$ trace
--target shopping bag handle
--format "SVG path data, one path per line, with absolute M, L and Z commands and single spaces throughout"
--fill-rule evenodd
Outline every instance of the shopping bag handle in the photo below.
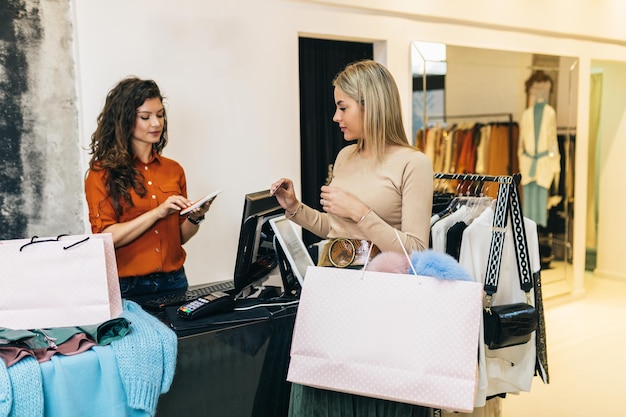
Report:
M 400 237 L 398 230 L 394 228 L 394 231 L 402 249 L 404 254 L 406 257 L 408 261 L 410 267 L 414 275 L 418 275 L 416 271 L 409 255 Z
M 407 259 L 410 267 L 413 272 L 414 275 L 418 275 L 414 267 L 410 257 L 400 237 L 398 230 L 394 228 L 394 231 L 405 256 L 406 256 Z M 372 244 L 369 248 L 365 263 L 362 269 L 363 272 L 361 276 L 361 279 L 363 279 L 366 269 L 367 265 L 369 262 L 370 257 L 372 249 L 374 245 Z
M 69 236 L 68 234 L 59 234 L 56 238 L 52 239 L 45 239 L 35 240 L 40 238 L 36 235 L 31 238 L 30 242 L 27 243 L 21 246 L 19 250 L 20 252 L 26 247 L 37 243 L 50 242 L 59 242 L 62 237 Z M 64 246 L 63 249 L 66 250 L 86 241 L 89 240 L 89 235 L 83 239 L 75 242 L 67 246 Z

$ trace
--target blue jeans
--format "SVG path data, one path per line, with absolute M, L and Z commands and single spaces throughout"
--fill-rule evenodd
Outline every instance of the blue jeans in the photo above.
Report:
M 179 270 L 166 273 L 155 273 L 142 276 L 123 278 L 119 279 L 122 298 L 127 298 L 131 296 L 145 295 L 167 291 L 177 290 L 184 291 L 188 289 L 188 282 L 183 266 Z

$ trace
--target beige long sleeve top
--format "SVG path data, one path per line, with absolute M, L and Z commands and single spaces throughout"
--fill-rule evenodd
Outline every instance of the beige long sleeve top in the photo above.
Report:
M 364 158 L 354 152 L 355 145 L 349 145 L 341 150 L 335 161 L 331 185 L 343 188 L 357 197 L 372 210 L 364 219 L 357 223 L 349 219 L 326 213 L 304 206 L 291 220 L 322 238 L 334 238 L 339 237 L 370 240 L 382 251 L 402 252 L 402 246 L 397 242 L 396 229 L 406 250 L 410 252 L 428 248 L 433 188 L 433 170 L 431 161 L 424 153 L 408 147 L 394 147 L 388 150 L 381 164 L 375 163 L 373 158 Z

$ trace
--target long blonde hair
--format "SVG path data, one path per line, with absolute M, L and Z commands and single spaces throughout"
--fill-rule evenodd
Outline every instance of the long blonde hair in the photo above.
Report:
M 363 124 L 364 137 L 358 139 L 356 152 L 366 148 L 372 153 L 377 161 L 381 161 L 385 151 L 385 144 L 392 144 L 410 147 L 402 121 L 401 104 L 398 89 L 394 79 L 388 69 L 381 64 L 372 60 L 363 60 L 349 64 L 333 79 L 333 86 L 340 89 L 354 100 L 361 104 L 364 113 Z

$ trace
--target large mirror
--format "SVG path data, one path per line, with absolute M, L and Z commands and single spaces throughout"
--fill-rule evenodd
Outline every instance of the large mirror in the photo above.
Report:
M 525 165 L 520 167 L 518 155 L 520 137 L 533 128 L 522 122 L 525 113 L 541 110 L 541 115 L 555 125 L 557 139 L 549 154 L 551 159 L 554 153 L 560 157 L 554 165 L 549 186 L 542 184 L 538 193 L 530 187 L 520 187 L 525 215 L 538 223 L 544 298 L 570 293 L 573 230 L 574 172 L 573 168 L 576 139 L 576 125 L 578 63 L 577 58 L 510 51 L 483 49 L 415 41 L 412 45 L 413 85 L 413 132 L 415 143 L 431 157 L 436 172 L 473 173 L 492 175 L 510 175 L 529 168 Z M 462 136 L 459 132 L 470 134 L 477 149 L 481 144 L 489 150 L 481 158 L 478 150 L 472 160 L 460 159 L 461 152 L 452 145 L 446 145 L 445 152 L 441 144 Z

